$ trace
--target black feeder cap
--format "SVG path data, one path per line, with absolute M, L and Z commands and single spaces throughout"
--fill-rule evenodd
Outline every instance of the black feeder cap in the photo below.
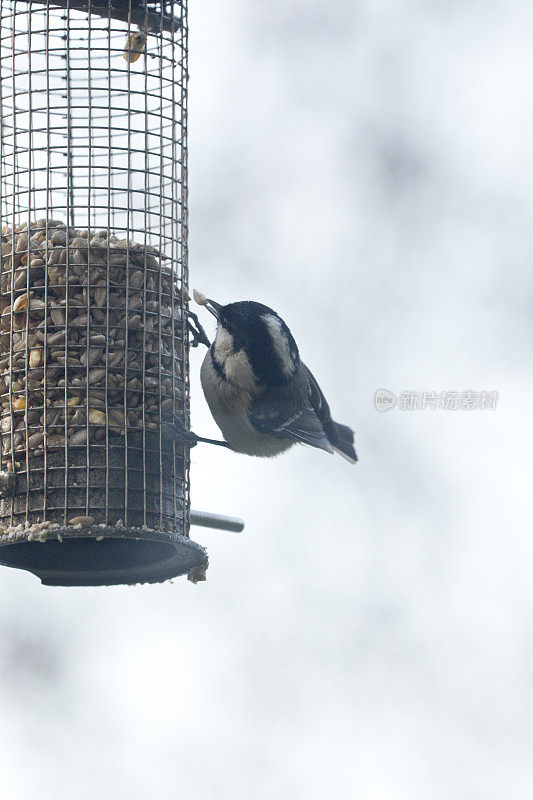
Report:
M 164 30 L 174 33 L 182 27 L 182 21 L 181 16 L 173 16 L 171 12 L 172 6 L 168 5 L 160 0 L 110 0 L 70 0 L 28 0 L 28 2 L 37 4 L 37 6 L 47 6 L 63 8 L 69 11 L 79 11 L 88 13 L 90 7 L 91 14 L 106 18 L 112 18 L 133 25 L 146 26 L 148 30 L 157 32 Z M 175 3 L 176 11 L 181 11 L 181 4 Z
M 207 566 L 208 560 L 207 551 L 198 544 L 179 534 L 147 529 L 92 525 L 78 529 L 72 526 L 50 527 L 34 526 L 30 529 L 19 530 L 13 529 L 0 537 L 0 565 L 28 570 L 41 579 L 42 584 L 53 586 L 94 586 L 161 582 L 187 573 L 195 569 Z

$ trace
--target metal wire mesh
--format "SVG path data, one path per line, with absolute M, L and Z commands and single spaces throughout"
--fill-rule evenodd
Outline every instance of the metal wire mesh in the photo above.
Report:
M 189 463 L 187 449 L 176 445 L 165 426 L 175 413 L 188 425 L 189 401 L 186 302 L 181 289 L 187 284 L 187 26 L 186 2 L 139 2 L 118 0 L 63 2 L 0 0 L 0 209 L 2 232 L 0 347 L 1 443 L 0 468 L 16 473 L 15 496 L 0 503 L 0 521 L 5 525 L 27 526 L 47 520 L 63 524 L 81 516 L 101 524 L 145 527 L 187 534 Z M 124 57 L 128 41 L 140 29 L 146 42 L 138 59 Z

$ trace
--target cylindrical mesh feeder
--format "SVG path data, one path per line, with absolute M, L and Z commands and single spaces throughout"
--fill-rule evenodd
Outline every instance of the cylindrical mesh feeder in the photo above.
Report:
M 186 3 L 109 0 L 62 2 L 0 0 L 0 210 L 1 214 L 0 419 L 0 563 L 30 570 L 50 585 L 90 585 L 160 581 L 205 565 L 206 552 L 189 539 L 189 452 L 171 436 L 174 417 L 188 427 L 189 407 L 187 308 L 187 198 L 186 176 L 187 50 Z

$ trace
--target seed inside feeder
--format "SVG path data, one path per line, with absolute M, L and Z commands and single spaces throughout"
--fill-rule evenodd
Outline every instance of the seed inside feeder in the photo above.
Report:
M 129 63 L 133 63 L 137 61 L 145 50 L 147 38 L 145 32 L 139 31 L 131 34 L 128 39 L 123 55 L 124 59 Z
M 67 443 L 73 447 L 106 440 L 107 435 L 123 436 L 127 430 L 160 430 L 162 418 L 180 404 L 182 396 L 181 351 L 181 293 L 162 257 L 154 248 L 121 239 L 104 230 L 95 233 L 66 227 L 60 221 L 43 219 L 4 234 L 0 295 L 0 435 L 2 456 L 24 458 L 27 446 L 30 457 L 48 450 L 60 450 Z M 27 393 L 29 411 L 14 417 L 11 432 L 11 413 L 25 410 Z

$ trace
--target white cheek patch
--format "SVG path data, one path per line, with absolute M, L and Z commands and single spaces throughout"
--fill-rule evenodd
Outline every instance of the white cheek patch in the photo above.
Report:
M 257 382 L 251 365 L 245 353 L 241 350 L 228 358 L 225 363 L 225 372 L 228 379 L 239 387 L 247 392 L 254 393 L 257 388 Z
M 257 387 L 257 382 L 251 365 L 245 353 L 241 350 L 237 352 L 234 351 L 234 340 L 232 335 L 223 327 L 219 325 L 214 345 L 214 355 L 216 360 L 223 368 L 227 379 L 244 390 L 251 392 L 255 391 Z
M 294 371 L 295 365 L 291 353 L 287 336 L 282 326 L 281 320 L 277 317 L 271 314 L 266 314 L 261 316 L 266 325 L 270 335 L 274 349 L 279 359 L 283 375 L 291 375 Z
M 216 338 L 214 344 L 214 352 L 216 360 L 223 365 L 226 359 L 234 353 L 233 341 L 233 337 L 226 329 L 219 325 L 217 331 Z

